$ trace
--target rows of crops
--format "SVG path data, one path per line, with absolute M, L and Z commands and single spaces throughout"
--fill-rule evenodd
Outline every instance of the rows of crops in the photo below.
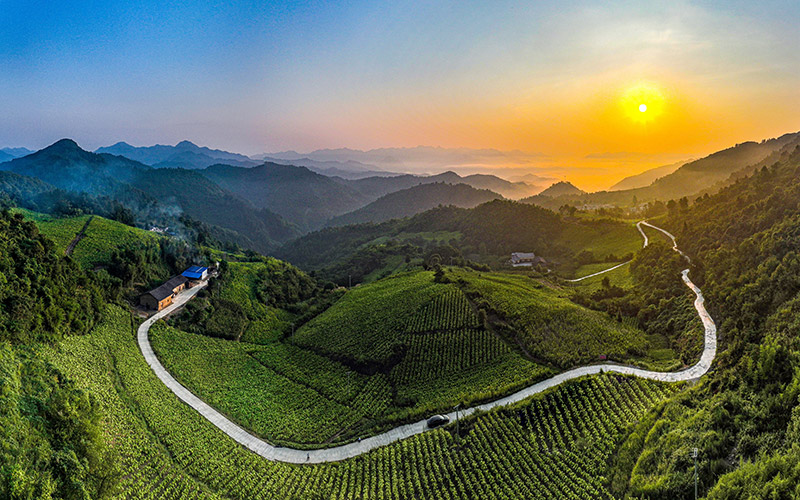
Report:
M 98 216 L 84 216 L 59 218 L 23 209 L 14 209 L 22 214 L 29 220 L 35 222 L 40 232 L 55 242 L 57 253 L 63 255 L 68 245 L 85 226 L 90 217 L 92 220 L 87 228 L 84 236 L 73 249 L 72 258 L 78 262 L 84 267 L 107 263 L 113 250 L 130 243 L 145 241 L 156 241 L 159 236 L 155 233 L 125 225 L 121 223 Z
M 360 412 L 323 395 L 313 388 L 285 377 L 247 354 L 237 343 L 183 332 L 160 323 L 151 329 L 151 344 L 167 370 L 178 380 L 211 405 L 251 431 L 276 443 L 296 444 L 325 442 L 341 430 L 353 424 L 362 417 Z
M 512 351 L 510 347 L 495 335 L 483 329 L 463 329 L 409 336 L 409 349 L 403 360 L 395 369 L 392 374 L 398 382 L 409 384 L 426 377 L 434 377 L 449 373 L 457 372 L 490 362 Z
M 429 303 L 424 305 L 409 321 L 406 327 L 407 332 L 423 332 L 449 330 L 456 330 L 466 328 L 475 328 L 479 326 L 477 317 L 463 293 L 457 288 L 453 287 L 438 295 Z
M 150 330 L 151 343 L 163 364 L 178 380 L 213 406 L 255 433 L 275 442 L 294 445 L 335 443 L 373 434 L 388 426 L 424 418 L 431 413 L 449 408 L 461 401 L 483 401 L 499 397 L 552 374 L 550 370 L 526 360 L 493 335 L 483 330 L 468 330 L 423 334 L 404 334 L 412 345 L 400 363 L 388 375 L 380 372 L 366 375 L 330 359 L 290 344 L 275 342 L 265 345 L 238 343 L 182 332 L 159 323 Z M 288 411 L 292 411 L 291 426 L 286 425 L 284 417 Z M 332 418 L 329 412 L 335 412 L 337 418 Z
M 67 247 L 77 234 L 84 226 L 86 222 L 90 217 L 89 215 L 65 218 L 59 218 L 23 209 L 15 209 L 15 211 L 23 214 L 27 220 L 31 220 L 35 222 L 40 232 L 49 238 L 55 243 L 56 253 L 63 256 Z
M 643 331 L 612 319 L 603 313 L 584 308 L 554 293 L 535 281 L 525 276 L 494 273 L 479 273 L 460 271 L 457 276 L 465 280 L 468 293 L 477 294 L 482 305 L 494 311 L 510 325 L 509 334 L 517 338 L 534 357 L 545 360 L 564 368 L 585 364 L 606 357 L 622 361 L 632 356 L 643 354 L 647 348 L 647 339 Z
M 170 372 L 187 387 L 235 421 L 269 440 L 294 446 L 335 444 L 374 434 L 388 427 L 422 419 L 462 402 L 474 403 L 495 399 L 553 374 L 551 370 L 528 360 L 497 336 L 477 326 L 477 317 L 463 293 L 453 284 L 433 283 L 432 273 L 408 274 L 395 281 L 395 286 L 424 288 L 431 301 L 419 305 L 418 298 L 389 301 L 382 310 L 366 311 L 357 292 L 376 288 L 388 295 L 391 291 L 382 289 L 383 284 L 366 285 L 349 293 L 340 301 L 356 316 L 377 315 L 384 318 L 387 310 L 406 320 L 374 337 L 395 354 L 393 365 L 352 364 L 353 351 L 329 353 L 321 346 L 308 347 L 299 342 L 274 341 L 265 344 L 235 343 L 193 335 L 156 325 L 151 331 L 151 341 L 159 357 Z M 291 428 L 278 425 L 287 409 L 299 410 L 293 415 Z M 243 286 L 230 288 L 229 293 L 239 290 L 239 300 L 246 301 L 247 287 Z M 339 419 L 319 414 L 324 410 L 338 411 Z M 425 325 L 426 333 L 421 333 L 407 325 Z M 326 319 L 324 324 L 351 327 Z M 444 320 L 435 322 L 436 314 Z
M 357 361 L 384 364 L 390 362 L 404 343 L 403 333 L 417 312 L 441 294 L 455 287 L 434 282 L 432 271 L 400 274 L 352 290 L 324 313 L 303 326 L 292 338 L 292 343 L 337 357 L 346 357 Z
M 109 442 L 120 455 L 121 469 L 119 498 L 134 499 L 223 498 L 248 499 L 416 499 L 601 498 L 607 496 L 603 481 L 605 465 L 613 453 L 622 429 L 677 387 L 610 375 L 570 382 L 548 393 L 506 409 L 461 421 L 461 438 L 452 434 L 454 427 L 428 432 L 341 463 L 313 466 L 295 466 L 266 461 L 233 442 L 176 397 L 155 377 L 140 355 L 131 331 L 127 314 L 118 309 L 110 309 L 107 324 L 87 337 L 73 338 L 50 350 L 50 359 L 67 374 L 99 396 L 105 412 L 105 426 Z M 288 410 L 283 418 L 293 418 Z
M 73 250 L 72 257 L 84 267 L 90 267 L 97 264 L 108 263 L 113 250 L 134 242 L 155 242 L 159 237 L 156 233 L 128 226 L 124 224 L 98 216 L 94 216 L 83 237 Z

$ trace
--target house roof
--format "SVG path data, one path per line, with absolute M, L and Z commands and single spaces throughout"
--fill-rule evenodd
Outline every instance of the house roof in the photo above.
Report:
M 202 279 L 202 274 L 208 270 L 208 267 L 196 266 L 191 266 L 182 273 L 182 276 L 192 279 Z
M 186 283 L 188 281 L 186 277 L 180 276 L 175 276 L 163 284 L 147 293 L 160 302 L 174 293 L 174 289 L 182 284 Z

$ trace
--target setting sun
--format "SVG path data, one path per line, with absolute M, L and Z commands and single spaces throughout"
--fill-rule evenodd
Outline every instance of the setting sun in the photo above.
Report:
M 624 89 L 619 100 L 621 105 L 630 120 L 640 124 L 646 124 L 654 120 L 664 113 L 666 105 L 666 99 L 661 87 L 653 83 L 647 82 L 638 82 Z

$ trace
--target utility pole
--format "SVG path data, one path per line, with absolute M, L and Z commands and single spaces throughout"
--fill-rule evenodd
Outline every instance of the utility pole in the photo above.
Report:
M 691 455 L 694 460 L 694 472 L 695 500 L 697 500 L 698 496 L 698 477 L 697 464 L 698 452 L 698 448 L 694 447 L 692 450 Z
M 459 415 L 459 411 L 462 403 L 458 403 L 455 407 L 456 415 L 456 419 L 457 433 L 456 437 L 458 442 L 460 443 L 460 434 Z

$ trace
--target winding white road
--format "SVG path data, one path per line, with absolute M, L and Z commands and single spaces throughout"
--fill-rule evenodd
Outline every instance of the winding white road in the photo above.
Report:
M 235 441 L 268 460 L 299 464 L 333 462 L 355 457 L 375 449 L 429 430 L 425 420 L 397 427 L 386 432 L 355 442 L 331 448 L 312 450 L 303 450 L 273 446 L 243 429 L 189 391 L 170 375 L 157 358 L 149 342 L 148 333 L 151 325 L 187 302 L 205 285 L 189 289 L 177 297 L 174 304 L 152 316 L 140 325 L 137 336 L 138 342 L 145 359 L 159 379 L 177 396 Z M 460 411 L 459 417 L 515 403 L 572 379 L 603 372 L 612 372 L 665 382 L 677 382 L 697 379 L 708 371 L 716 355 L 716 325 L 704 307 L 704 299 L 700 289 L 688 278 L 689 268 L 682 272 L 683 282 L 697 295 L 694 305 L 704 326 L 704 350 L 697 364 L 678 372 L 656 372 L 628 366 L 609 364 L 596 364 L 568 370 L 500 399 Z M 637 224 L 647 246 L 648 240 L 640 224 L 659 230 L 675 242 L 674 236 L 662 229 L 643 221 Z M 456 413 L 446 414 L 451 420 L 455 419 Z M 688 259 L 674 244 L 673 249 Z
M 589 275 L 574 279 L 569 279 L 565 281 L 569 282 L 579 282 L 584 280 L 590 278 L 612 271 L 633 261 L 631 260 L 618 264 L 612 267 Z M 647 236 L 640 225 L 645 224 L 656 229 L 660 229 L 645 222 L 641 221 L 636 224 L 636 226 L 642 236 L 644 240 L 643 247 L 647 247 L 649 241 Z M 677 247 L 672 247 L 677 250 Z M 682 256 L 684 254 L 681 252 Z M 673 242 L 674 244 L 674 237 Z

